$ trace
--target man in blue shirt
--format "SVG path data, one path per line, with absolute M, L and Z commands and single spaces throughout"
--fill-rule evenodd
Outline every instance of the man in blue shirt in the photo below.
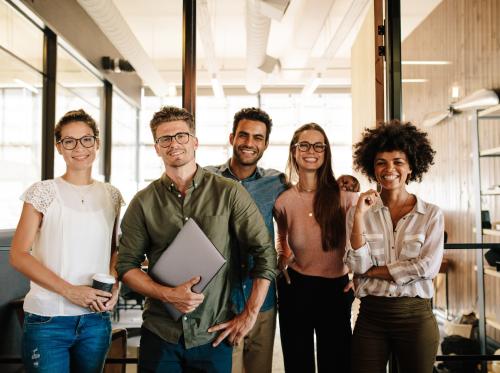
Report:
M 276 198 L 285 188 L 285 178 L 284 174 L 276 170 L 257 167 L 258 162 L 267 148 L 272 125 L 272 121 L 268 114 L 257 108 L 245 108 L 235 114 L 233 122 L 233 129 L 229 139 L 233 149 L 233 155 L 225 164 L 218 166 L 208 166 L 206 169 L 217 174 L 239 181 L 248 191 L 256 203 L 263 217 L 270 234 L 274 239 L 273 216 L 272 212 Z M 243 343 L 234 347 L 233 354 L 232 373 L 271 373 L 274 339 L 276 324 L 276 293 L 274 280 L 270 286 L 269 290 L 256 322 L 253 328 L 244 339 Z M 231 295 L 232 305 L 236 313 L 240 313 L 243 309 L 252 289 L 253 280 L 250 276 L 253 265 L 252 257 L 240 250 L 240 271 L 236 275 L 236 285 L 233 289 Z

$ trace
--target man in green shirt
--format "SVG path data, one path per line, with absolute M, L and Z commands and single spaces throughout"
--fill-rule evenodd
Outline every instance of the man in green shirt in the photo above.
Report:
M 139 359 L 139 372 L 180 372 L 194 370 L 213 372 L 231 372 L 231 345 L 238 345 L 253 326 L 266 295 L 270 282 L 276 276 L 276 256 L 271 239 L 259 210 L 246 190 L 236 182 L 207 172 L 196 164 L 195 157 L 198 141 L 194 134 L 194 123 L 192 115 L 185 110 L 173 107 L 164 107 L 154 115 L 150 123 L 155 143 L 155 150 L 164 163 L 166 172 L 160 178 L 135 195 L 126 212 L 121 225 L 122 233 L 119 249 L 119 258 L 116 268 L 121 279 L 131 288 L 147 297 L 143 318 Z M 196 277 L 177 287 L 164 286 L 156 282 L 139 268 L 146 254 L 150 266 L 154 266 L 163 251 L 168 247 L 189 217 L 194 220 L 226 259 L 226 263 L 201 294 L 194 293 L 191 289 L 201 278 Z M 236 252 L 231 251 L 234 242 L 244 247 L 253 258 L 255 263 L 252 273 L 254 280 L 251 294 L 243 311 L 238 316 L 231 313 L 229 300 L 233 275 L 239 269 L 234 267 Z M 185 315 L 176 322 L 168 315 L 163 302 L 170 303 Z

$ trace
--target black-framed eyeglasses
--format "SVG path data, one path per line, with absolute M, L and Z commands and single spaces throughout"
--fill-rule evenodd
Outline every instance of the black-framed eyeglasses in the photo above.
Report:
M 58 141 L 57 143 L 62 145 L 63 148 L 67 150 L 72 150 L 76 148 L 78 141 L 81 145 L 86 148 L 90 148 L 94 146 L 96 142 L 97 137 L 92 135 L 88 135 L 80 138 L 66 137 Z
M 157 144 L 161 147 L 165 148 L 169 147 L 172 143 L 172 142 L 174 138 L 177 143 L 182 145 L 187 143 L 189 141 L 189 137 L 194 135 L 187 132 L 179 132 L 174 135 L 168 135 L 162 136 L 157 139 L 156 140 L 156 144 Z
M 315 152 L 320 153 L 324 152 L 327 146 L 325 143 L 318 142 L 314 143 L 315 144 L 304 141 L 297 143 L 294 146 L 298 148 L 300 152 L 305 152 L 309 151 L 311 147 L 313 148 Z

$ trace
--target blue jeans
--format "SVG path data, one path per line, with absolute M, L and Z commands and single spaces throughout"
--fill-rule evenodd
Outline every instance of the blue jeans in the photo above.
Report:
M 141 334 L 139 357 L 139 373 L 160 373 L 164 372 L 173 373 L 231 373 L 232 361 L 232 348 L 224 341 L 214 348 L 210 342 L 206 344 L 188 349 L 185 348 L 183 337 L 177 344 L 167 342 L 146 328 L 142 327 Z
M 89 373 L 97 373 L 102 371 L 107 353 L 111 340 L 111 326 L 109 313 L 94 313 L 77 316 L 57 316 L 51 317 L 25 313 L 22 349 L 23 361 L 27 372 L 64 373 L 68 372 Z

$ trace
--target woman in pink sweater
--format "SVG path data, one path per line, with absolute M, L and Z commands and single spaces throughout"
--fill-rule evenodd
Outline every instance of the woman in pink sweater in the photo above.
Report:
M 342 261 L 345 250 L 345 218 L 347 210 L 356 203 L 357 197 L 355 193 L 341 191 L 337 183 L 332 170 L 330 144 L 323 129 L 315 123 L 309 123 L 297 129 L 290 144 L 287 170 L 289 181 L 296 184 L 280 195 L 275 204 L 274 212 L 278 227 L 277 247 L 279 255 L 279 267 L 286 275 L 278 280 L 278 299 L 280 330 L 286 372 L 315 372 L 314 335 L 316 335 L 317 364 L 319 372 L 348 372 L 351 339 L 350 315 L 352 302 L 354 297 L 349 285 L 348 270 Z

